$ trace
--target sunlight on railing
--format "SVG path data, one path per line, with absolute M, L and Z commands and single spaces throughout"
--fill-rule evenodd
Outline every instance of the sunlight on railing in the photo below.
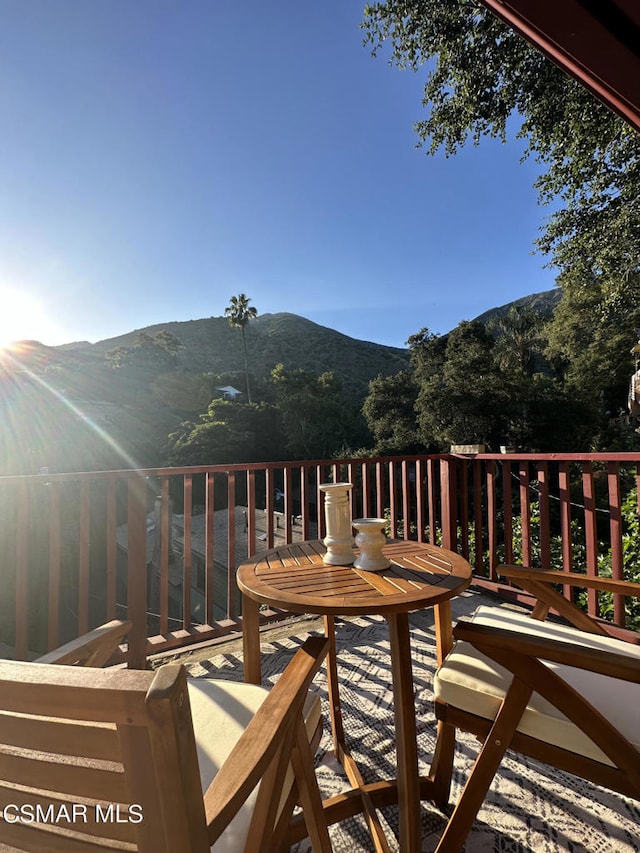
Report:
M 628 529 L 636 518 L 640 454 L 539 454 L 522 456 L 485 454 L 467 457 L 450 455 L 335 460 L 0 477 L 0 546 L 4 555 L 0 640 L 6 653 L 23 659 L 45 652 L 109 619 L 127 616 L 135 625 L 129 640 L 129 665 L 143 666 L 148 654 L 241 631 L 240 599 L 235 584 L 235 567 L 249 556 L 284 543 L 324 537 L 321 482 L 349 481 L 355 484 L 350 496 L 352 517 L 386 516 L 390 537 L 427 541 L 457 550 L 473 563 L 476 583 L 503 591 L 497 569 L 501 563 L 516 563 L 622 577 L 637 568 L 629 558 Z M 628 617 L 622 600 L 598 600 L 591 594 L 584 605 L 623 626 Z M 283 615 L 264 612 L 265 620 Z

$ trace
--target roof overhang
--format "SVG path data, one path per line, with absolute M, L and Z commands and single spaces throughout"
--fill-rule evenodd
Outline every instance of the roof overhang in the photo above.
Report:
M 485 6 L 537 47 L 553 61 L 576 79 L 640 132 L 640 0 L 511 0 L 481 0 Z

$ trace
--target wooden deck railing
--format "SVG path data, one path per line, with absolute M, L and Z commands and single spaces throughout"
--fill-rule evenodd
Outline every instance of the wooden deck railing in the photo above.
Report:
M 477 582 L 501 590 L 496 568 L 503 561 L 597 573 L 609 569 L 616 578 L 637 567 L 625 564 L 623 499 L 631 493 L 636 507 L 640 474 L 640 454 L 557 454 L 513 456 L 487 454 L 470 457 L 448 455 L 215 466 L 44 475 L 0 478 L 0 552 L 2 559 L 0 606 L 0 640 L 7 654 L 23 659 L 54 647 L 108 619 L 125 615 L 135 623 L 129 639 L 129 666 L 144 667 L 148 654 L 205 640 L 242 629 L 234 567 L 246 557 L 282 543 L 324 536 L 321 482 L 341 480 L 353 481 L 352 516 L 388 516 L 390 536 L 430 541 L 457 550 L 472 561 Z M 613 601 L 613 620 L 625 625 L 624 601 Z M 601 605 L 592 595 L 586 604 L 596 614 Z M 264 620 L 279 616 L 265 610 Z
M 455 457 L 458 525 L 456 537 L 458 550 L 472 562 L 476 581 L 495 589 L 499 579 L 496 569 L 502 563 L 512 563 L 596 574 L 606 573 L 620 579 L 635 573 L 636 581 L 640 573 L 640 541 L 633 547 L 633 532 L 637 529 L 640 485 L 640 453 L 582 454 L 564 453 L 516 455 L 483 454 L 468 458 Z M 613 596 L 610 607 L 591 591 L 585 602 L 590 613 L 596 616 L 604 609 L 611 610 L 606 616 L 621 626 L 626 625 L 625 602 L 621 596 Z

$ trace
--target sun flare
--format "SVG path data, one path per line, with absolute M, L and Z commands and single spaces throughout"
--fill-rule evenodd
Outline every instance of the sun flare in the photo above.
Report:
M 0 285 L 0 348 L 6 349 L 14 342 L 22 340 L 36 340 L 46 344 L 51 343 L 52 338 L 58 337 L 54 320 L 49 316 L 44 303 L 31 293 L 13 288 Z

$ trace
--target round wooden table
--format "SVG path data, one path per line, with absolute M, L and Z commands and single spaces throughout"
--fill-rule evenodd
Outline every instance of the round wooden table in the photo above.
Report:
M 414 695 L 408 614 L 412 611 L 434 606 L 438 664 L 446 654 L 451 622 L 450 599 L 464 590 L 471 581 L 472 570 L 468 562 L 453 552 L 432 545 L 410 541 L 389 540 L 382 550 L 391 561 L 390 568 L 377 572 L 369 572 L 348 566 L 333 566 L 322 563 L 325 549 L 320 541 L 298 542 L 262 553 L 240 565 L 236 576 L 243 598 L 244 680 L 255 684 L 261 681 L 259 625 L 259 605 L 264 604 L 292 612 L 322 614 L 325 622 L 325 631 L 331 642 L 328 664 L 329 697 L 334 747 L 358 798 L 357 805 L 349 810 L 344 794 L 324 806 L 329 823 L 361 810 L 367 820 L 377 850 L 389 850 L 375 808 L 396 800 L 399 808 L 400 848 L 404 853 L 416 853 L 421 849 L 420 800 L 429 789 L 419 778 Z M 345 743 L 340 705 L 335 650 L 334 617 L 364 615 L 383 615 L 389 626 L 395 717 L 398 780 L 366 785 Z

